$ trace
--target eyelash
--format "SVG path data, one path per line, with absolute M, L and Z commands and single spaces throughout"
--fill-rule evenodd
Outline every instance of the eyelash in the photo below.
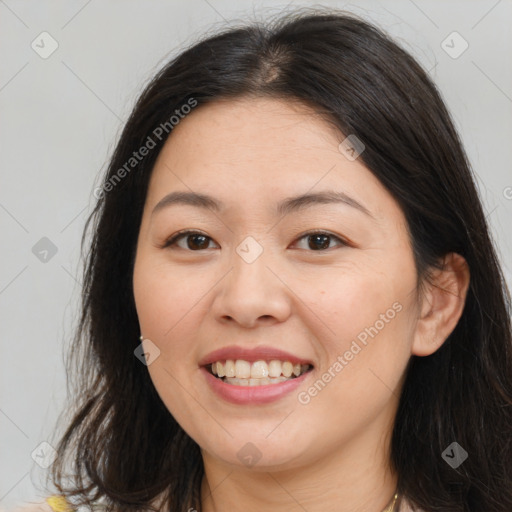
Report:
M 186 238 L 186 235 L 202 235 L 211 240 L 211 237 L 207 236 L 206 234 L 199 231 L 191 230 L 184 230 L 177 233 L 167 240 L 164 243 L 160 248 L 168 248 L 174 246 L 178 240 L 182 238 Z M 340 242 L 341 246 L 350 246 L 349 242 L 332 233 L 320 230 L 311 230 L 307 232 L 300 235 L 296 240 L 300 240 L 309 236 L 314 235 L 322 235 L 327 236 Z M 325 252 L 330 249 L 320 249 L 317 251 L 310 250 L 307 252 Z M 201 252 L 205 250 L 203 249 L 193 251 L 189 249 L 183 249 L 192 252 Z

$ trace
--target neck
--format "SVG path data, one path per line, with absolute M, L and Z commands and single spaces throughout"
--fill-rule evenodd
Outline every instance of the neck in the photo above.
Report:
M 365 435 L 336 451 L 332 451 L 327 455 L 300 467 L 276 470 L 270 467 L 256 469 L 257 465 L 250 469 L 227 464 L 202 452 L 205 472 L 201 488 L 202 511 L 207 512 L 221 512 L 227 510 L 239 510 L 243 508 L 244 512 L 259 512 L 266 509 L 276 512 L 304 511 L 313 512 L 332 510 L 339 512 L 382 512 L 392 500 L 396 489 L 397 477 L 389 466 L 389 443 L 371 442 L 377 438 L 366 431 Z

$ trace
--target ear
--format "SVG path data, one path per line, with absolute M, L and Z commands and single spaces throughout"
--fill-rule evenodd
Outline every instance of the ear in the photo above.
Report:
M 430 355 L 439 349 L 454 329 L 462 314 L 464 307 L 470 279 L 469 268 L 465 259 L 457 253 L 450 253 L 443 258 L 443 270 L 435 269 L 431 279 L 425 283 L 423 296 L 421 300 L 412 349 L 412 354 L 419 356 L 425 356 Z

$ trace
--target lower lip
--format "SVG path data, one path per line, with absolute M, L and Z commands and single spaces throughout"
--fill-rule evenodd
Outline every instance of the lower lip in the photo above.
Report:
M 261 404 L 275 401 L 292 392 L 303 382 L 311 372 L 311 370 L 295 378 L 275 384 L 262 385 L 258 386 L 242 386 L 226 383 L 220 379 L 212 375 L 206 368 L 202 367 L 201 370 L 205 376 L 207 382 L 213 391 L 223 399 L 229 402 L 237 404 Z

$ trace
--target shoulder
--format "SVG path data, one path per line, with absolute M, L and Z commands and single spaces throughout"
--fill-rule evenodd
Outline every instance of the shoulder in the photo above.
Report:
M 422 509 L 416 508 L 412 508 L 412 506 L 407 498 L 403 497 L 400 503 L 399 509 L 399 512 L 426 512 Z

